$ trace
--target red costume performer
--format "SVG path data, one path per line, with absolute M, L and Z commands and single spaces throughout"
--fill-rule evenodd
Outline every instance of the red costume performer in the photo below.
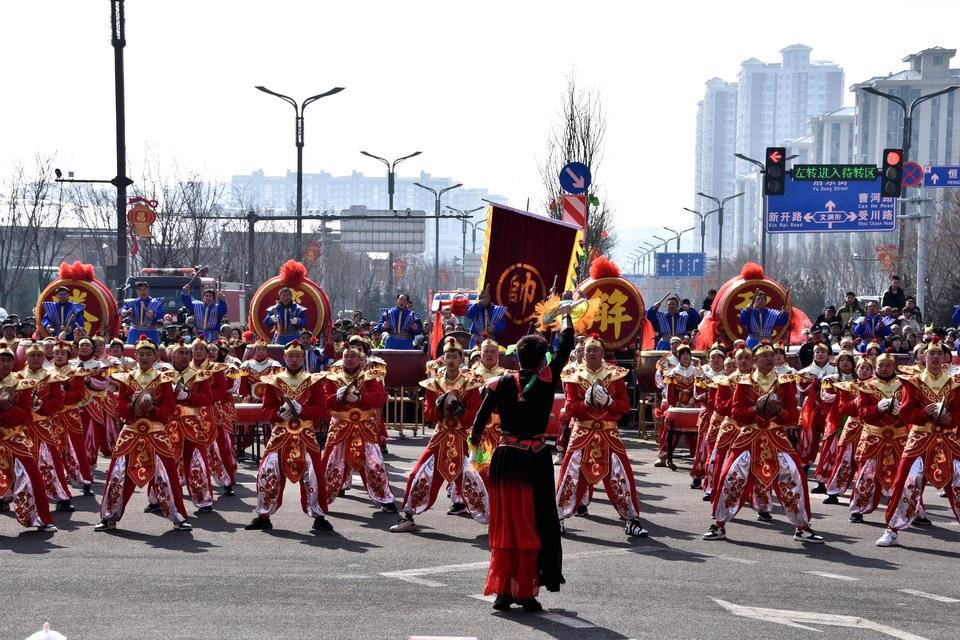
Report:
M 270 517 L 281 505 L 286 480 L 300 484 L 301 506 L 306 515 L 314 518 L 313 529 L 330 532 L 334 527 L 326 520 L 327 500 L 326 486 L 318 475 L 321 466 L 321 453 L 313 427 L 314 421 L 327 419 L 328 415 L 322 382 L 325 374 L 311 374 L 304 369 L 304 351 L 296 338 L 285 347 L 285 369 L 280 374 L 264 377 L 263 413 L 274 427 L 257 474 L 257 516 L 245 528 L 249 530 L 273 529 Z
M 702 481 L 706 474 L 706 469 L 709 459 L 708 433 L 715 414 L 715 402 L 717 386 L 714 380 L 724 375 L 723 366 L 725 358 L 725 353 L 721 344 L 715 344 L 709 352 L 708 367 L 703 368 L 703 376 L 695 381 L 695 400 L 703 405 L 697 420 L 697 435 L 696 450 L 690 474 L 693 479 L 690 488 L 701 488 Z
M 625 385 L 626 369 L 608 364 L 604 361 L 605 343 L 594 333 L 584 343 L 584 363 L 578 365 L 564 375 L 565 411 L 576 422 L 572 428 L 570 440 L 559 473 L 557 491 L 557 509 L 563 532 L 563 520 L 571 516 L 583 500 L 588 487 L 603 482 L 608 497 L 622 519 L 626 522 L 625 533 L 630 536 L 644 537 L 648 534 L 639 521 L 639 510 L 632 467 L 616 426 L 620 417 L 630 409 L 630 402 Z
M 424 419 L 435 424 L 435 431 L 408 478 L 401 509 L 405 515 L 389 530 L 393 532 L 415 531 L 414 516 L 423 513 L 433 506 L 442 486 L 446 483 L 455 485 L 456 493 L 464 502 L 454 502 L 447 514 L 455 515 L 467 511 L 474 519 L 483 524 L 488 522 L 489 497 L 481 474 L 469 464 L 467 438 L 481 400 L 478 390 L 485 382 L 467 369 L 461 369 L 463 358 L 463 348 L 455 338 L 449 337 L 444 341 L 443 352 L 444 368 L 435 376 L 419 383 L 425 389 Z
M 87 396 L 79 410 L 83 426 L 85 451 L 91 474 L 97 465 L 98 452 L 109 457 L 118 436 L 116 421 L 115 397 L 107 391 L 110 386 L 110 365 L 97 358 L 95 352 L 95 340 L 104 341 L 98 334 L 94 339 L 82 338 L 78 343 L 78 357 L 72 364 L 89 372 L 84 378 L 87 391 Z M 84 485 L 84 495 L 88 495 L 88 485 Z M 89 496 L 94 493 L 90 489 Z
M 835 384 L 837 409 L 842 418 L 842 428 L 836 440 L 836 449 L 832 472 L 826 483 L 827 497 L 823 500 L 823 504 L 839 504 L 838 496 L 842 495 L 852 483 L 859 467 L 859 460 L 856 455 L 856 451 L 864 425 L 859 415 L 858 398 L 860 390 L 873 376 L 874 364 L 866 358 L 860 358 L 856 365 L 856 380 Z
M 820 400 L 825 412 L 824 428 L 817 465 L 813 477 L 822 485 L 826 485 L 835 471 L 840 437 L 845 428 L 845 424 L 851 415 L 856 415 L 856 407 L 851 405 L 857 395 L 845 391 L 845 387 L 856 379 L 855 369 L 857 360 L 852 352 L 843 351 L 837 356 L 836 363 L 837 372 L 824 378 L 820 386 Z
M 927 481 L 937 489 L 945 489 L 948 500 L 956 518 L 960 521 L 960 443 L 956 430 L 960 422 L 960 375 L 949 375 L 943 371 L 943 362 L 948 356 L 935 335 L 925 351 L 926 370 L 920 374 L 903 376 L 903 394 L 900 416 L 910 429 L 886 512 L 887 530 L 877 542 L 877 546 L 896 546 L 898 542 L 898 531 L 908 526 L 918 517 L 923 491 Z
M 795 377 L 791 375 L 780 376 L 774 371 L 775 357 L 773 347 L 765 340 L 753 351 L 758 368 L 751 374 L 741 377 L 735 389 L 732 404 L 732 417 L 743 426 L 731 447 L 722 471 L 720 490 L 715 499 L 715 522 L 704 536 L 705 541 L 726 538 L 725 524 L 734 517 L 758 484 L 760 494 L 772 489 L 776 493 L 788 518 L 797 527 L 794 540 L 820 543 L 824 540 L 810 528 L 809 496 L 798 457 L 789 441 L 784 425 L 795 424 L 798 418 Z
M 84 424 L 81 409 L 89 394 L 85 384 L 86 378 L 92 374 L 92 370 L 77 367 L 70 363 L 71 347 L 67 344 L 59 340 L 54 350 L 54 364 L 53 371 L 63 378 L 64 406 L 53 418 L 56 428 L 67 435 L 66 447 L 61 452 L 61 460 L 68 478 L 75 486 L 82 487 L 83 495 L 94 495 L 91 489 L 92 479 L 92 466 L 88 460 Z
M 6 343 L 0 342 L 0 496 L 7 497 L 12 505 L 18 522 L 24 527 L 35 527 L 40 531 L 56 533 L 57 529 L 53 524 L 48 502 L 43 491 L 44 482 L 36 461 L 34 436 L 23 427 L 32 420 L 32 392 L 36 385 L 34 381 L 22 380 L 12 372 L 15 360 L 13 352 Z M 8 507 L 6 501 L 0 502 L 5 511 Z
M 382 454 L 376 411 L 386 403 L 387 395 L 378 373 L 361 368 L 362 345 L 349 343 L 343 352 L 342 366 L 336 366 L 326 374 L 323 386 L 327 406 L 330 410 L 330 425 L 320 465 L 319 475 L 325 484 L 329 503 L 333 502 L 344 485 L 345 480 L 354 472 L 358 473 L 371 499 L 387 512 L 397 512 Z
M 900 416 L 901 403 L 903 395 L 903 382 L 896 374 L 897 368 L 892 354 L 884 354 L 877 357 L 877 377 L 859 385 L 858 398 L 858 415 L 862 424 L 854 455 L 858 470 L 850 502 L 850 522 L 861 522 L 865 514 L 872 513 L 878 506 L 882 495 L 890 496 L 907 439 L 908 427 Z
M 115 529 L 136 486 L 142 488 L 152 481 L 158 501 L 165 516 L 172 521 L 176 530 L 190 530 L 180 488 L 177 464 L 177 450 L 172 443 L 166 426 L 176 409 L 173 384 L 176 374 L 172 371 L 153 368 L 157 358 L 157 346 L 149 339 L 142 339 L 136 343 L 137 367 L 133 372 L 111 374 L 119 384 L 117 402 L 118 415 L 124 423 L 107 474 L 101 508 L 101 523 L 94 528 L 98 531 Z

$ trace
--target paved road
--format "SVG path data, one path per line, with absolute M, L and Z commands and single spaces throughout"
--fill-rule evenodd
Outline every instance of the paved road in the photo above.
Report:
M 945 500 L 929 489 L 925 497 L 933 527 L 901 533 L 901 548 L 879 549 L 873 543 L 883 530 L 882 514 L 872 514 L 860 526 L 847 522 L 845 505 L 825 506 L 814 496 L 815 528 L 828 539 L 824 546 L 793 542 L 791 526 L 779 511 L 771 524 L 758 523 L 748 511 L 727 527 L 727 541 L 705 542 L 699 538 L 709 525 L 709 505 L 688 488 L 687 462 L 676 472 L 653 468 L 653 443 L 628 439 L 649 539 L 628 539 L 601 490 L 586 517 L 571 520 L 564 543 L 566 584 L 559 594 L 543 593 L 544 614 L 496 613 L 481 595 L 489 556 L 485 528 L 465 517 L 444 515 L 448 502 L 442 496 L 435 509 L 418 518 L 419 533 L 389 534 L 394 515 L 380 513 L 358 489 L 332 504 L 333 533 L 316 533 L 300 509 L 298 489 L 289 486 L 271 532 L 247 532 L 241 528 L 252 518 L 254 465 L 241 463 L 237 497 L 218 499 L 215 513 L 192 516 L 193 533 L 175 532 L 164 517 L 141 513 L 147 497 L 138 491 L 116 532 L 94 533 L 99 498 L 76 497 L 77 512 L 53 516 L 61 531 L 49 536 L 20 528 L 9 513 L 0 514 L 0 556 L 6 596 L 0 614 L 0 638 L 23 639 L 47 622 L 71 639 L 192 638 L 404 638 L 421 635 L 497 639 L 756 638 L 789 639 L 824 632 L 821 637 L 938 639 L 960 637 L 960 530 Z M 401 494 L 405 477 L 426 441 L 423 436 L 390 443 L 389 462 L 394 492 Z

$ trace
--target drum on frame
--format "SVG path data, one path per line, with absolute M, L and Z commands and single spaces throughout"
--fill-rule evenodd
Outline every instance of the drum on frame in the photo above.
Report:
M 675 448 L 675 438 L 681 434 L 698 434 L 698 419 L 702 408 L 668 407 L 664 415 L 663 426 L 667 431 L 667 466 L 672 470 L 676 470 L 676 466 L 673 462 L 673 456 Z M 693 447 L 690 454 L 694 453 Z

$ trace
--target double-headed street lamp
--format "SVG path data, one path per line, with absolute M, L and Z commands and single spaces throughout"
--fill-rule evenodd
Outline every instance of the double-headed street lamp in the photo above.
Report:
M 439 244 L 440 222 L 440 199 L 445 192 L 461 187 L 463 183 L 458 183 L 440 190 L 439 192 L 432 188 L 416 182 L 413 184 L 434 194 L 435 198 L 436 233 L 435 236 L 435 268 L 434 279 L 439 290 L 440 286 L 439 277 Z
M 700 221 L 701 237 L 700 252 L 705 253 L 706 220 L 710 215 L 719 211 L 720 210 L 715 210 L 704 213 L 685 207 L 682 209 L 696 215 Z
M 723 215 L 723 209 L 725 204 L 729 201 L 744 195 L 744 191 L 728 197 L 721 200 L 715 197 L 699 192 L 698 196 L 714 201 L 716 204 L 719 215 L 718 222 L 718 249 L 717 278 L 718 282 L 722 282 L 722 254 L 723 224 L 724 220 Z
M 766 233 L 768 205 L 767 196 L 763 195 L 761 188 L 760 199 L 761 197 L 761 222 L 760 226 L 761 242 L 761 267 L 765 269 L 766 251 Z M 758 169 L 760 174 L 765 173 L 766 169 L 764 163 L 736 152 L 734 156 L 739 159 L 754 164 Z M 798 155 L 791 155 L 785 158 L 786 161 L 798 158 Z
M 641 243 L 647 247 L 647 251 L 646 255 L 650 257 L 648 263 L 645 268 L 648 272 L 651 270 L 650 265 L 655 264 L 651 261 L 655 260 L 656 249 L 656 245 L 645 241 Z M 655 268 L 653 272 L 655 276 Z
M 667 227 L 662 227 L 666 230 L 672 233 L 676 234 L 677 246 L 676 250 L 679 254 L 680 248 L 680 239 L 683 234 L 694 230 L 695 227 L 681 231 L 677 231 Z
M 360 151 L 361 154 L 383 162 L 387 166 L 388 174 L 388 191 L 389 209 L 392 211 L 394 207 L 395 179 L 395 166 L 404 160 L 420 155 L 422 151 L 417 151 L 412 154 L 402 157 L 391 162 L 383 158 L 376 156 L 365 151 Z
M 923 102 L 938 96 L 953 92 L 960 89 L 960 85 L 952 85 L 927 95 L 919 97 L 911 102 L 908 108 L 905 101 L 898 96 L 885 93 L 873 87 L 860 87 L 865 92 L 892 101 L 899 105 L 903 111 L 902 128 L 903 129 L 901 146 L 903 151 L 903 162 L 908 161 L 912 144 L 913 114 L 916 107 Z M 906 217 L 906 186 L 901 185 L 900 202 L 900 217 Z M 904 252 L 902 227 L 898 234 L 898 264 Z M 922 284 L 918 279 L 917 286 L 919 291 Z
M 295 127 L 297 154 L 297 182 L 296 205 L 296 245 L 298 249 L 302 248 L 302 180 L 303 176 L 302 151 L 304 144 L 304 121 L 303 114 L 307 105 L 317 100 L 343 91 L 344 87 L 336 87 L 324 93 L 306 98 L 299 106 L 295 100 L 289 97 L 270 90 L 262 86 L 256 86 L 255 88 L 265 93 L 278 97 L 292 105 L 295 110 Z
M 465 266 L 465 257 L 466 235 L 467 225 L 469 224 L 474 227 L 474 250 L 475 248 L 475 240 L 476 228 L 474 223 L 468 221 L 470 215 L 485 208 L 484 206 L 465 211 L 446 205 L 447 209 L 455 212 L 461 217 L 462 227 L 462 249 L 461 264 Z

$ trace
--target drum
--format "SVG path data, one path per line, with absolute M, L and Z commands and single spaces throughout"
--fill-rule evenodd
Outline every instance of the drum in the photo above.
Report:
M 553 438 L 558 437 L 562 426 L 564 417 L 565 397 L 564 393 L 555 393 L 554 400 L 547 428 L 546 435 Z
M 284 345 L 274 344 L 267 344 L 267 358 L 275 360 L 282 365 L 284 362 Z M 241 360 L 246 361 L 254 358 L 254 345 L 246 345 L 242 356 Z
M 666 410 L 663 423 L 667 431 L 667 466 L 672 470 L 676 471 L 676 466 L 673 462 L 673 456 L 675 448 L 675 437 L 681 434 L 697 434 L 698 430 L 697 424 L 701 408 L 670 407 Z M 691 445 L 691 454 L 693 454 L 695 445 Z
M 376 355 L 386 362 L 386 377 L 383 382 L 385 387 L 415 387 L 427 377 L 425 372 L 427 359 L 425 354 L 419 350 L 378 349 L 372 351 L 372 355 Z
M 670 351 L 641 351 L 638 359 L 636 371 L 637 381 L 637 388 L 642 393 L 656 393 L 658 390 L 655 383 L 656 365 L 662 358 L 670 354 Z

